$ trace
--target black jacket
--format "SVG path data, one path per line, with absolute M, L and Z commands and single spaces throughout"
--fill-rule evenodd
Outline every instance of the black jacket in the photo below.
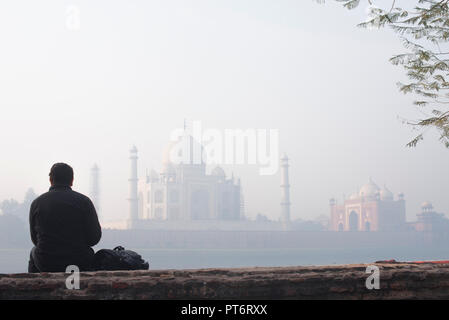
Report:
M 101 235 L 101 229 L 96 212 L 93 204 L 89 198 L 79 193 L 74 191 L 68 186 L 52 186 L 48 192 L 43 194 L 33 201 L 30 208 L 30 225 L 31 239 L 35 246 L 33 253 L 34 263 L 41 272 L 64 272 L 67 265 L 76 265 L 82 270 L 88 270 L 92 262 L 94 252 L 91 247 L 95 245 L 100 241 Z

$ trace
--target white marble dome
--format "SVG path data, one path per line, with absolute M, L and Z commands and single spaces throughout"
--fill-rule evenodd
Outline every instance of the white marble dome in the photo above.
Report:
M 362 186 L 359 192 L 359 194 L 361 197 L 370 198 L 376 198 L 376 197 L 380 191 L 380 188 L 370 179 L 368 183 Z

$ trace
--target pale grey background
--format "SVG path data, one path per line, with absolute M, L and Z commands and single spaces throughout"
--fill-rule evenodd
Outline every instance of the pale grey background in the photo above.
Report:
M 392 191 L 406 193 L 408 219 L 414 219 L 422 201 L 431 200 L 438 211 L 449 212 L 448 151 L 437 142 L 435 133 L 429 132 L 426 141 L 414 150 L 404 146 L 416 134 L 400 122 L 402 118 L 415 119 L 422 115 L 410 105 L 414 97 L 401 95 L 394 83 L 403 78 L 401 70 L 388 62 L 389 57 L 403 50 L 400 42 L 392 32 L 359 29 L 354 26 L 365 17 L 365 8 L 350 12 L 330 0 L 325 6 L 309 0 L 238 0 L 84 1 L 15 0 L 0 2 L 0 149 L 0 199 L 15 198 L 21 200 L 28 186 L 41 193 L 47 189 L 48 170 L 54 161 L 70 162 L 76 172 L 75 190 L 88 193 L 90 168 L 95 161 L 101 167 L 102 211 L 104 221 L 127 218 L 128 167 L 128 150 L 133 143 L 140 149 L 140 175 L 148 168 L 160 169 L 160 160 L 171 130 L 182 126 L 184 118 L 202 121 L 205 128 L 272 128 L 280 130 L 281 148 L 291 159 L 292 218 L 310 219 L 328 212 L 328 198 L 348 196 L 371 177 L 381 186 L 384 182 Z M 259 176 L 257 167 L 237 166 L 225 170 L 242 178 L 248 216 L 254 217 L 258 211 L 275 219 L 279 216 L 280 191 L 279 176 Z M 66 10 L 69 5 L 79 6 L 81 22 L 79 31 L 68 30 L 66 26 Z

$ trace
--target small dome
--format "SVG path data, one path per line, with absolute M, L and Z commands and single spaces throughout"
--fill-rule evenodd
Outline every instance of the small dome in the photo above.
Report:
M 161 173 L 161 174 L 165 174 L 165 175 L 169 174 L 171 175 L 176 173 L 176 170 L 174 165 L 170 162 L 165 162 L 167 163 L 164 163 Z
M 384 186 L 380 191 L 380 199 L 384 201 L 389 201 L 393 200 L 394 196 L 392 192 Z
M 350 200 L 358 199 L 359 198 L 359 194 L 356 192 L 354 193 L 352 193 L 349 197 Z
M 226 175 L 225 174 L 224 170 L 219 166 L 216 167 L 212 170 L 211 175 L 214 176 L 225 178 Z
M 156 180 L 160 177 L 159 176 L 157 172 L 153 169 L 150 171 L 150 175 L 151 179 Z
M 147 170 L 146 179 L 147 183 L 152 182 L 157 182 L 159 179 L 159 174 L 153 169 L 152 168 L 148 174 L 148 172 Z
M 421 206 L 422 209 L 430 210 L 433 209 L 433 205 L 430 203 L 432 202 L 426 201 L 422 203 Z
M 362 187 L 360 190 L 359 195 L 364 197 L 367 198 L 376 198 L 380 190 L 378 186 L 370 179 L 368 183 L 363 186 Z

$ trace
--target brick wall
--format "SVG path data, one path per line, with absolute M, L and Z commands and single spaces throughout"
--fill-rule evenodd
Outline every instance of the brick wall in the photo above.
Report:
M 0 274 L 0 299 L 431 299 L 449 299 L 449 264 L 376 264 L 380 270 L 380 289 L 368 290 L 364 284 L 369 274 L 365 273 L 367 265 L 345 265 L 339 266 L 221 269 L 138 271 L 130 271 L 80 273 L 80 290 L 68 290 L 65 285 L 67 274 L 60 273 L 48 274 Z

